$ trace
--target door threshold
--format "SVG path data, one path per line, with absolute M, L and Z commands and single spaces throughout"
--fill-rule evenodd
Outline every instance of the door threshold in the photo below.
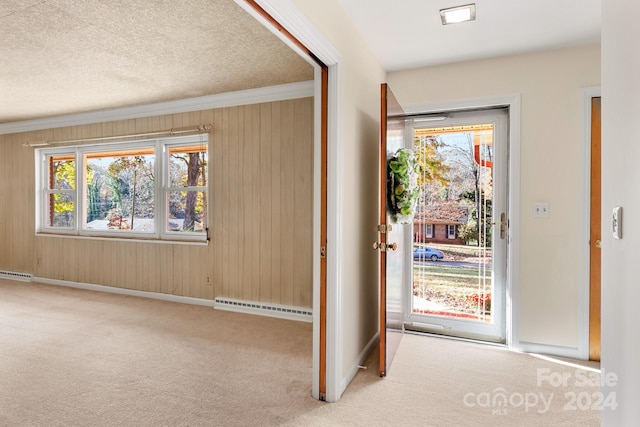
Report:
M 491 346 L 494 347 L 506 349 L 509 349 L 509 347 L 506 343 L 491 341 L 484 340 L 476 338 L 471 338 L 440 334 L 434 332 L 430 332 L 413 329 L 405 329 L 405 333 L 410 334 L 445 339 L 460 341 Z

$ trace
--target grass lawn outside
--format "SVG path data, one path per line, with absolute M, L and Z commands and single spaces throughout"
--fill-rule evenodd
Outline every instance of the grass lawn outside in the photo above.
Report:
M 486 321 L 490 320 L 491 304 L 491 259 L 490 250 L 481 251 L 482 248 L 458 245 L 428 244 L 424 246 L 427 246 L 440 250 L 444 253 L 444 261 L 461 261 L 477 264 L 477 267 L 465 266 L 452 266 L 437 262 L 414 263 L 413 270 L 413 296 L 427 301 L 442 309 L 414 309 L 414 313 L 432 314 L 456 317 L 464 317 Z

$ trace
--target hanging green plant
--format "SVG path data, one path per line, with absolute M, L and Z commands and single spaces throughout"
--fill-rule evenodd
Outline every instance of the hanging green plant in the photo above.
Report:
M 419 165 L 417 164 L 415 155 L 412 149 L 402 148 L 397 150 L 395 154 L 390 157 L 387 162 L 387 194 L 388 210 L 390 214 L 392 222 L 403 224 L 411 223 L 420 194 L 420 190 L 418 183 Z

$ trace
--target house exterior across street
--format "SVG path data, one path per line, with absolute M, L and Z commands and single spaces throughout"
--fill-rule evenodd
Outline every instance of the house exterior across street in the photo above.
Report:
M 466 206 L 461 206 L 439 205 L 441 206 L 430 206 L 418 207 L 417 211 L 414 217 L 414 241 L 419 242 L 430 243 L 465 244 L 464 240 L 459 236 L 459 227 L 467 223 L 468 219 L 468 210 Z

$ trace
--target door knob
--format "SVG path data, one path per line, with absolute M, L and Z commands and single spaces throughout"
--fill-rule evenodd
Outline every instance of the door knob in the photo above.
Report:
M 601 248 L 601 240 L 596 240 L 595 242 L 595 246 L 598 248 Z
M 398 246 L 397 243 L 388 243 L 390 244 L 379 242 L 374 242 L 373 245 L 373 249 L 375 250 L 379 250 L 383 252 L 390 251 L 396 251 Z

